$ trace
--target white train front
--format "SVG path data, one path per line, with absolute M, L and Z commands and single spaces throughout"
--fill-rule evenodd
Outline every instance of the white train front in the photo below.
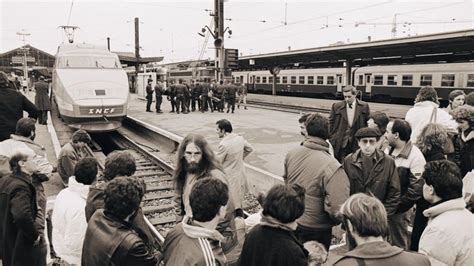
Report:
M 57 105 L 59 114 L 68 126 L 78 129 L 83 129 L 90 132 L 103 132 L 112 131 L 120 127 L 122 120 L 126 117 L 129 98 L 129 87 L 126 73 L 121 66 L 120 62 L 117 55 L 108 51 L 107 49 L 86 44 L 62 44 L 58 49 L 53 75 L 53 81 L 52 85 L 54 97 Z

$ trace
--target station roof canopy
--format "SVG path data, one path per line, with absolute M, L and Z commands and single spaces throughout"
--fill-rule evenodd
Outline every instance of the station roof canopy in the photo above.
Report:
M 129 65 L 134 65 L 137 63 L 141 64 L 145 64 L 157 62 L 161 62 L 162 61 L 164 57 L 163 56 L 155 57 L 144 57 L 136 58 L 134 53 L 126 52 L 113 52 L 117 54 L 121 63 Z
M 243 70 L 248 69 L 270 69 L 276 66 L 281 68 L 302 67 L 316 67 L 341 66 L 344 61 L 351 60 L 353 65 L 374 65 L 389 64 L 412 63 L 425 63 L 442 61 L 451 62 L 456 62 L 474 60 L 474 29 L 459 31 L 433 34 L 367 42 L 338 45 L 289 51 L 255 55 L 244 56 L 239 58 L 239 69 Z

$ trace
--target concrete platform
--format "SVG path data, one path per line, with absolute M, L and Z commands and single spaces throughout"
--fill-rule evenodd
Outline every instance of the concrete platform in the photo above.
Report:
M 132 94 L 128 112 L 128 116 L 138 119 L 181 136 L 185 136 L 190 133 L 198 133 L 204 135 L 211 145 L 216 148 L 220 140 L 217 135 L 215 122 L 221 119 L 227 119 L 232 123 L 235 133 L 240 134 L 252 144 L 254 148 L 254 152 L 247 157 L 246 162 L 253 166 L 263 169 L 277 175 L 283 175 L 283 164 L 286 153 L 292 148 L 297 146 L 303 139 L 299 132 L 298 114 L 251 108 L 244 110 L 241 105 L 241 109 L 236 109 L 234 114 L 230 113 L 207 112 L 203 113 L 197 111 L 186 114 L 182 114 L 170 113 L 171 106 L 168 100 L 164 99 L 162 106 L 163 113 L 159 114 L 154 112 L 145 112 L 147 102 L 137 99 L 136 94 Z

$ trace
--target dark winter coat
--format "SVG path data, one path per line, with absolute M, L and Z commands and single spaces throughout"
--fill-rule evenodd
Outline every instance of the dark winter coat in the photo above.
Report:
M 86 221 L 90 221 L 93 215 L 105 206 L 104 200 L 105 194 L 105 189 L 108 183 L 107 182 L 99 181 L 90 187 L 88 195 L 86 202 L 85 211 L 85 215 Z M 133 220 L 131 225 L 138 234 L 149 247 L 155 247 L 158 245 L 154 241 L 154 235 L 150 230 L 144 219 L 143 212 L 140 207 Z
M 36 193 L 30 177 L 26 174 L 20 173 L 0 178 L 0 257 L 3 257 L 3 266 L 16 265 L 34 265 L 35 258 L 33 256 L 37 251 L 38 247 L 32 245 L 40 234 L 39 225 L 36 221 L 40 222 L 43 218 L 37 208 Z
M 373 265 L 396 266 L 400 265 L 421 266 L 427 266 L 431 265 L 429 259 L 424 255 L 414 252 L 408 252 L 398 247 L 392 246 L 386 242 L 372 242 L 357 246 L 356 248 L 346 253 L 342 258 L 337 261 L 334 265 L 339 266 L 352 266 L 365 265 L 369 266 Z
M 82 253 L 82 265 L 92 266 L 113 265 L 140 265 L 147 266 L 145 265 L 155 266 L 158 262 L 158 258 L 153 255 L 147 248 L 144 242 L 132 228 L 131 225 L 110 215 L 104 214 L 104 210 L 98 210 L 92 217 L 88 224 L 87 230 L 85 235 Z
M 239 265 L 244 266 L 307 266 L 308 254 L 301 243 L 298 241 L 293 232 L 280 228 L 273 227 L 265 225 L 256 225 L 249 233 L 246 237 L 239 260 Z
M 43 81 L 38 81 L 40 82 L 36 82 L 34 87 L 35 87 L 36 94 L 35 99 L 35 104 L 39 111 L 49 111 L 51 110 L 51 106 L 49 97 L 48 93 L 49 93 L 49 84 Z
M 364 178 L 363 175 L 361 153 L 360 149 L 344 158 L 343 166 L 350 180 L 350 194 L 371 192 L 376 197 L 384 204 L 388 215 L 392 215 L 396 212 L 400 199 L 400 181 L 394 160 L 383 152 L 377 149 L 375 152 L 376 160 L 372 169 L 368 177 Z
M 470 171 L 474 168 L 474 131 L 472 131 L 466 136 L 461 136 L 461 132 L 455 136 L 454 142 L 453 140 L 455 151 L 455 156 L 454 160 L 460 168 L 462 176 L 463 177 Z
M 23 117 L 23 111 L 26 111 L 30 117 L 36 119 L 38 116 L 38 110 L 36 106 L 26 98 L 23 94 L 8 87 L 0 87 L 0 141 L 10 138 L 10 135 L 15 133 L 16 124 L 19 119 Z
M 354 115 L 354 119 L 351 127 L 349 127 L 348 119 L 345 101 L 337 102 L 332 105 L 331 111 L 329 119 L 330 123 L 330 134 L 331 136 L 330 141 L 334 149 L 334 153 L 337 158 L 343 148 L 346 147 L 353 151 L 357 150 L 358 146 L 357 142 L 354 136 L 358 129 L 362 128 L 367 126 L 367 122 L 369 118 L 370 112 L 369 105 L 365 102 L 357 100 L 356 108 Z

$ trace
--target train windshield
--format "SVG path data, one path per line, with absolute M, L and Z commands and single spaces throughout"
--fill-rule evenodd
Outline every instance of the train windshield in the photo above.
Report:
M 104 57 L 82 56 L 67 56 L 65 57 L 60 57 L 58 61 L 58 68 L 88 68 L 111 69 L 117 69 L 121 68 L 121 65 L 117 58 L 111 57 Z

